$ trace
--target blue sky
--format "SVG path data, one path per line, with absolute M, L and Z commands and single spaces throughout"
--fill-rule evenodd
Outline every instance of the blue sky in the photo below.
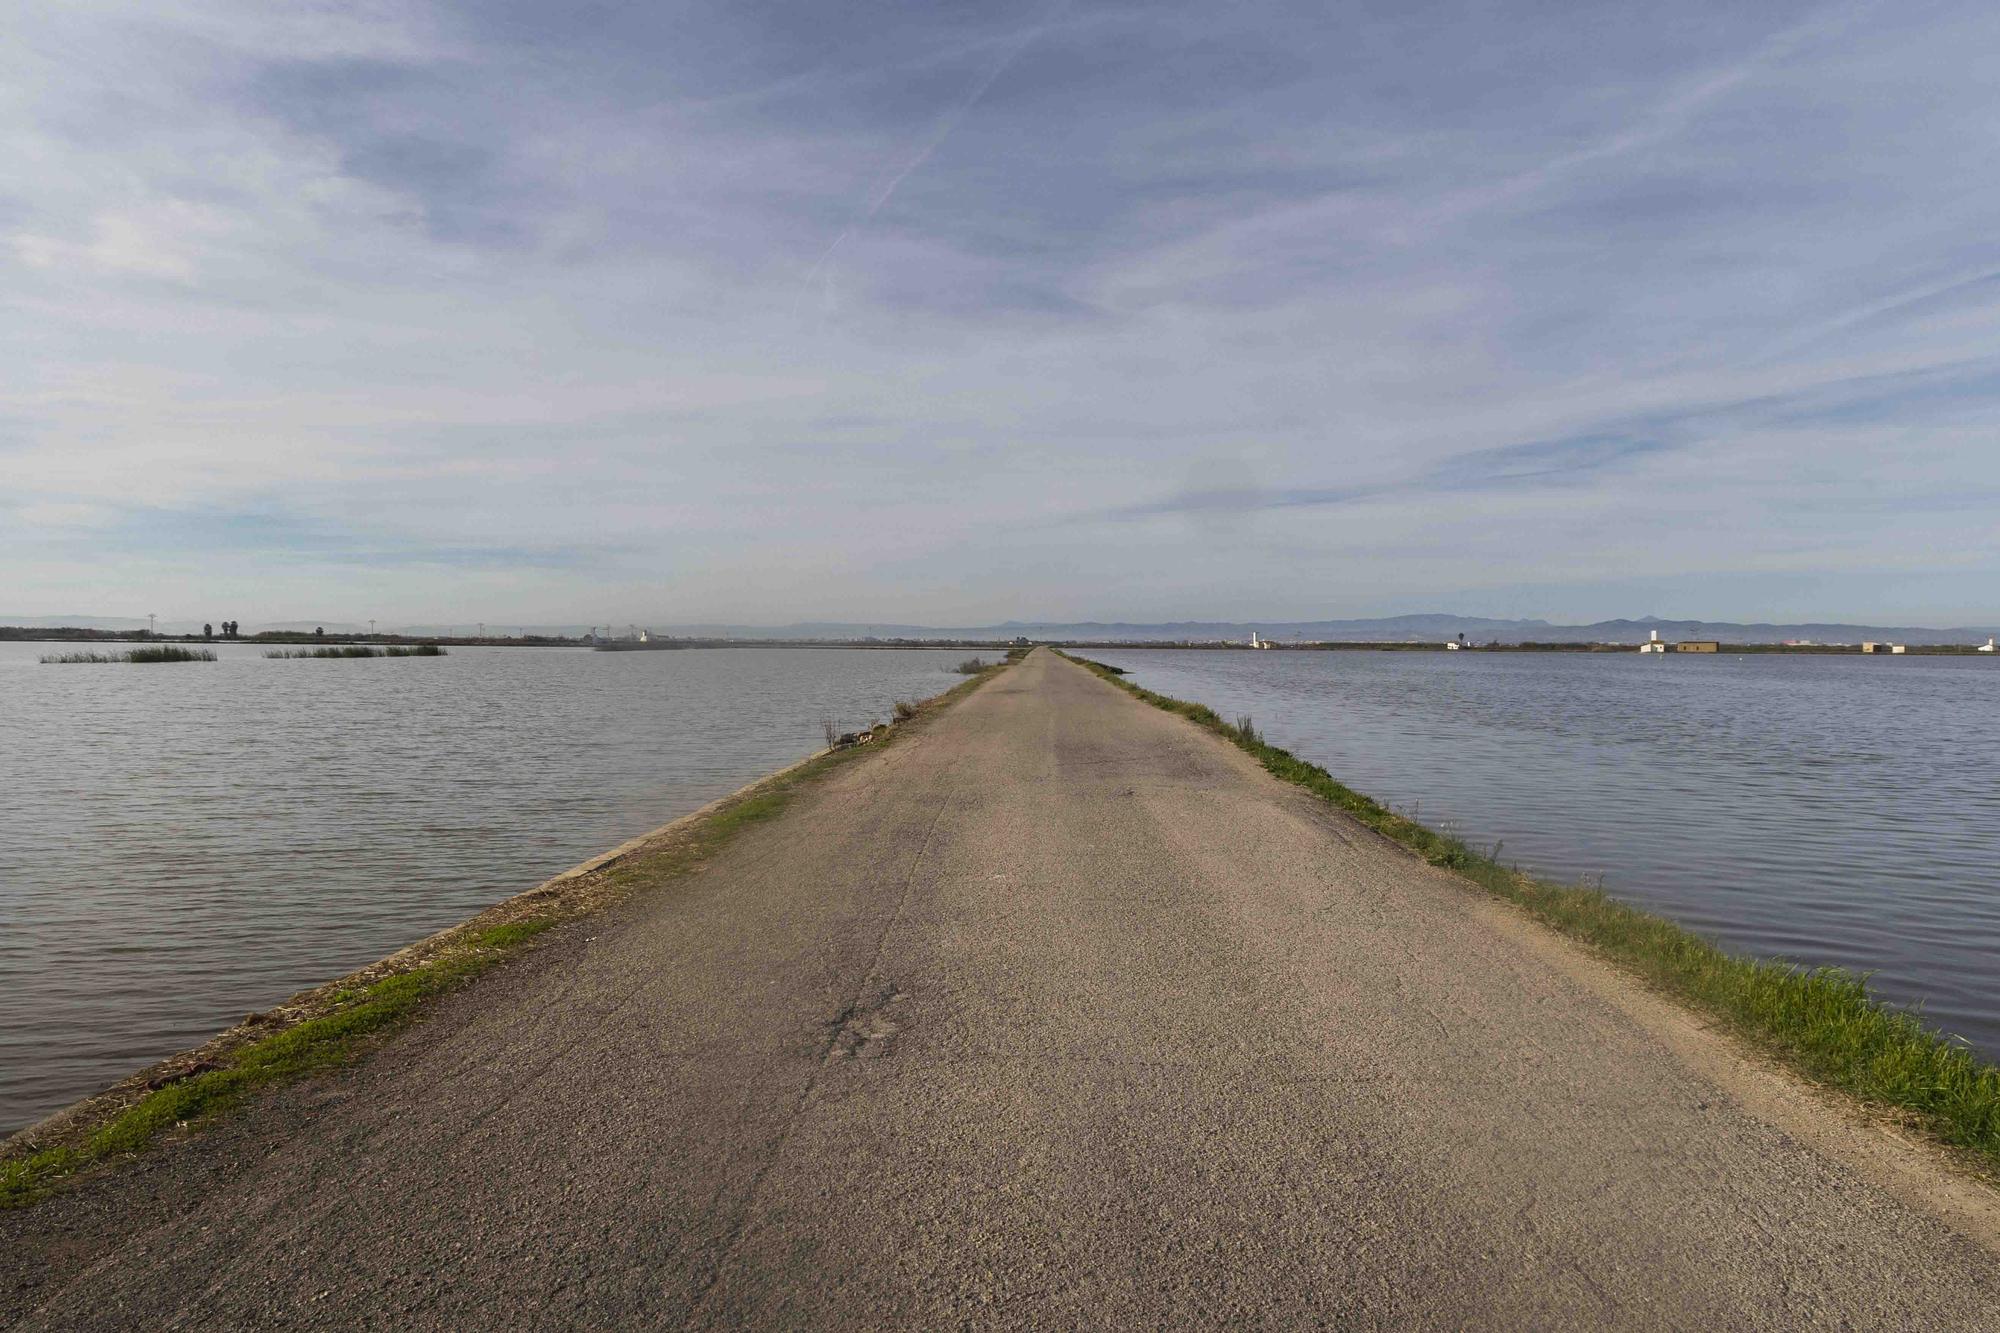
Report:
M 2000 172 L 2000 102 L 1991 75 L 2000 11 L 1981 4 L 1018 4 L 246 3 L 14 5 L 0 23 L 0 612 L 463 621 L 1286 619 L 1428 610 L 1573 620 L 1625 614 L 1957 624 L 2000 621 Z

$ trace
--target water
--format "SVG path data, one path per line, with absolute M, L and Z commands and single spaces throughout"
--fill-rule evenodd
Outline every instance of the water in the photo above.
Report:
M 1323 766 L 1348 785 L 1463 838 L 1543 876 L 1569 881 L 1601 875 L 1613 894 L 1674 919 L 1738 951 L 1873 972 L 1879 994 L 1923 1007 L 1929 1020 L 2000 1058 L 2000 661 L 1979 657 L 1735 656 L 1402 652 L 1241 652 L 1093 649 L 1091 657 L 1129 669 L 1135 683 L 1236 716 L 1250 713 L 1272 742 Z
M 921 699 L 950 687 L 959 653 L 916 650 L 723 649 L 611 654 L 559 649 L 455 648 L 439 659 L 270 661 L 251 645 L 219 645 L 215 664 L 38 665 L 63 645 L 0 643 L 0 1135 L 303 989 L 360 966 L 819 748 L 824 716 L 848 729 L 888 716 L 896 698 Z

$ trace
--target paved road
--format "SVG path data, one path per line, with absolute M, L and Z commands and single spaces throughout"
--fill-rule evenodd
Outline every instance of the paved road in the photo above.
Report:
M 902 743 L 842 770 L 784 819 L 756 829 L 693 880 L 566 931 L 529 959 L 461 996 L 357 1070 L 292 1093 L 133 1172 L 0 1222 L 0 1307 L 26 1328 L 851 1326 L 1260 1324 L 1425 1327 L 1996 1327 L 2000 1270 L 1993 1255 L 1836 1154 L 1765 1118 L 1698 1064 L 1563 946 L 1255 769 L 1239 754 L 1043 651 Z

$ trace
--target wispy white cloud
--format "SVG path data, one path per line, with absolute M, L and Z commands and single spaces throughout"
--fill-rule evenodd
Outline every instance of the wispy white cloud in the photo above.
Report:
M 857 216 L 840 230 L 810 267 L 803 282 L 810 288 L 835 253 L 856 230 L 872 224 L 905 180 L 932 158 L 966 116 L 1037 38 L 1047 31 L 1057 16 L 1052 16 L 1026 29 L 1017 37 L 998 48 L 989 67 L 976 77 L 962 97 L 942 113 L 906 158 L 875 185 Z M 1070 0 L 1058 0 L 1056 11 L 1067 10 Z
M 690 618 L 1317 615 L 1443 605 L 1496 612 L 1761 614 L 1759 588 L 1797 612 L 1883 617 L 1909 607 L 1847 603 L 1934 570 L 1936 618 L 1991 619 L 2000 553 L 1971 508 L 2000 490 L 1997 185 L 1978 171 L 1993 96 L 1976 54 L 2000 38 L 2000 18 L 1977 4 L 1606 7 L 1554 21 L 1540 7 L 1375 5 L 878 7 L 852 13 L 744 4 L 567 11 L 535 3 L 259 6 L 224 0 L 14 8 L 0 19 L 0 520 L 0 611 L 192 611 L 212 591 L 354 617 Z M 836 282 L 841 300 L 798 319 L 800 292 Z

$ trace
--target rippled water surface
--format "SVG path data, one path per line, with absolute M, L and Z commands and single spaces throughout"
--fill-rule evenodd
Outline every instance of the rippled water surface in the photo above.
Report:
M 726 649 L 605 654 L 561 649 L 453 648 L 445 658 L 272 661 L 251 645 L 220 645 L 215 664 L 39 665 L 59 645 L 0 643 L 0 1135 L 287 996 L 372 960 L 820 747 L 823 716 L 850 728 L 887 716 L 895 699 L 928 697 L 957 683 L 948 671 L 964 654 L 917 650 Z
M 1988 658 L 1383 652 L 1237 652 L 1145 649 L 1091 652 L 1153 690 L 1210 705 L 1229 719 L 1248 712 L 1273 742 L 1326 767 L 1338 780 L 1409 813 L 1545 875 L 1567 879 L 1603 875 L 1607 889 L 1743 951 L 1873 971 L 1881 994 L 1923 1006 L 1932 1021 L 2000 1057 L 2000 662 Z

